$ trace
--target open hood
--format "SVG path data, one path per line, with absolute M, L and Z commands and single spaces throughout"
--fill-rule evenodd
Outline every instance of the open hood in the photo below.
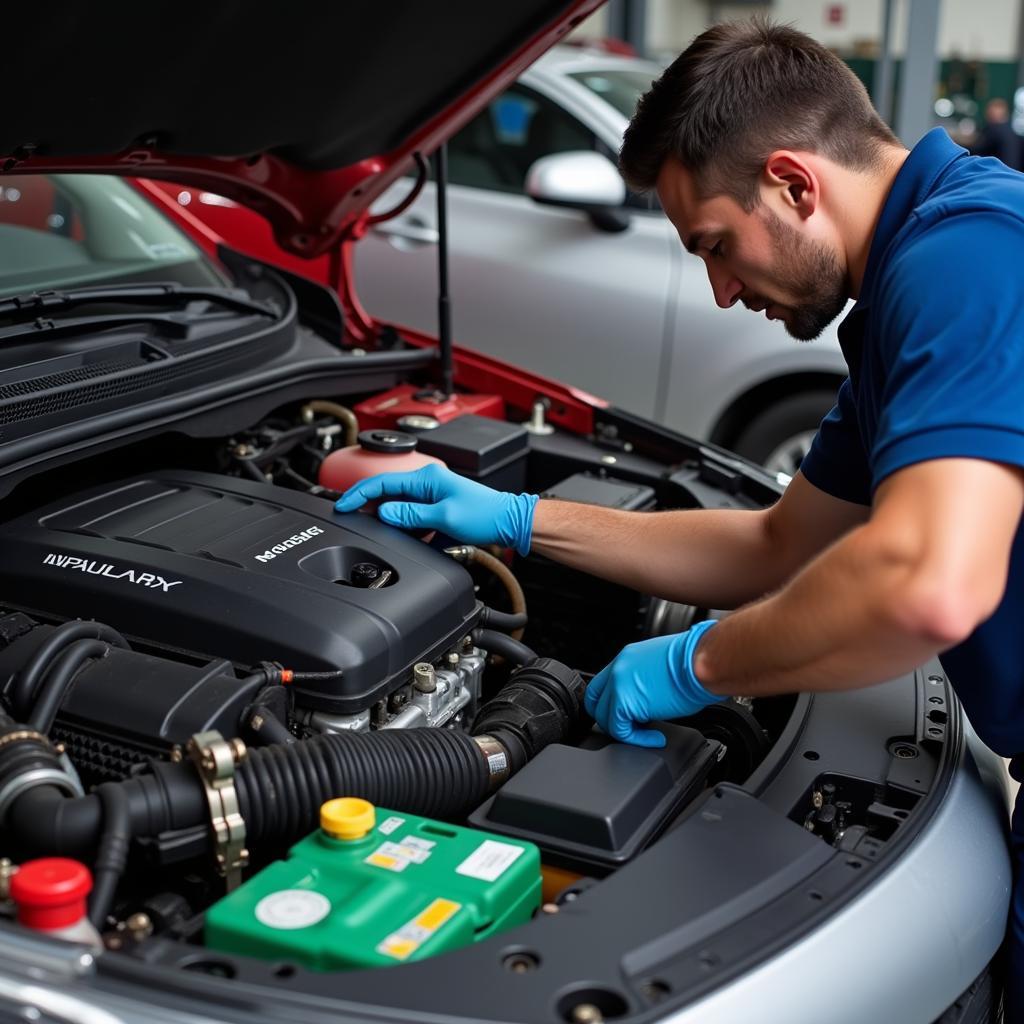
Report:
M 147 5 L 64 3 L 22 4 L 5 15 L 5 80 L 20 84 L 0 123 L 0 172 L 98 172 L 178 181 L 228 196 L 266 215 L 282 248 L 303 256 L 318 256 L 347 234 L 376 197 L 408 168 L 416 153 L 427 154 L 469 120 L 527 66 L 600 5 L 603 0 L 522 0 L 498 4 L 453 0 L 438 4 L 403 0 L 378 0 L 371 4 L 294 2 L 284 5 L 235 0 L 198 4 L 152 0 Z

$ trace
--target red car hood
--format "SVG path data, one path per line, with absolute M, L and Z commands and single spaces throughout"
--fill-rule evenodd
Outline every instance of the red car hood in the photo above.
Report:
M 266 215 L 282 248 L 304 256 L 320 255 L 348 233 L 372 201 L 407 168 L 415 153 L 426 154 L 461 127 L 534 60 L 604 0 L 389 0 L 271 3 L 253 0 L 84 4 L 69 1 L 18 5 L 4 12 L 5 72 L 9 99 L 0 122 L 0 172 L 98 172 L 173 180 L 225 195 Z

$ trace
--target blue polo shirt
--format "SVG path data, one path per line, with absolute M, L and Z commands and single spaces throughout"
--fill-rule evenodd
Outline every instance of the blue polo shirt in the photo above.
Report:
M 876 487 L 890 474 L 912 464 L 943 457 L 972 457 L 1024 467 L 1024 176 L 992 158 L 973 157 L 935 128 L 913 149 L 899 172 L 886 201 L 871 244 L 860 299 L 840 326 L 838 335 L 850 372 L 800 469 L 817 488 L 845 500 L 869 505 Z M 964 642 L 942 654 L 940 659 L 981 738 L 1005 757 L 1024 753 L 1024 529 L 1017 529 L 1006 592 L 998 610 Z

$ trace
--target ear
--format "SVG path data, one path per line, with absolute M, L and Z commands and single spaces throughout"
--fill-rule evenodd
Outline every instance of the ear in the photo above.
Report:
M 779 201 L 795 211 L 803 220 L 814 214 L 820 199 L 820 183 L 810 163 L 799 153 L 786 150 L 778 150 L 770 154 L 765 163 L 762 175 L 762 185 L 777 196 Z

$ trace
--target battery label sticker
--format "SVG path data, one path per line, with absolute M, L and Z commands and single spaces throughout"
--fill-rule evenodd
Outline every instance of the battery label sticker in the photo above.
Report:
M 513 864 L 524 851 L 522 847 L 490 840 L 486 840 L 455 869 L 458 874 L 486 881 L 495 881 Z
M 429 852 L 436 846 L 436 842 L 413 835 L 409 835 L 402 838 L 400 842 L 404 846 Z
M 310 927 L 325 918 L 331 912 L 331 902 L 320 893 L 308 890 L 291 889 L 274 892 L 261 899 L 254 908 L 254 914 L 257 920 L 266 927 L 281 930 L 292 930 Z
M 410 862 L 408 859 L 397 857 L 387 853 L 381 848 L 364 858 L 364 863 L 391 871 L 396 872 L 404 871 L 408 866 Z M 383 844 L 386 846 L 394 844 Z
M 438 898 L 416 916 L 394 932 L 389 935 L 375 948 L 380 954 L 404 961 L 410 956 L 439 929 L 456 915 L 461 908 L 461 904 L 447 899 Z
M 431 855 L 431 848 L 434 844 L 429 841 L 413 843 L 404 840 L 400 843 L 384 842 L 363 861 L 374 866 L 397 872 L 404 871 L 410 863 L 421 864 L 428 860 Z M 417 837 L 406 837 L 413 839 Z
M 379 825 L 378 831 L 385 835 L 390 835 L 405 823 L 405 819 L 401 817 L 391 816 Z

